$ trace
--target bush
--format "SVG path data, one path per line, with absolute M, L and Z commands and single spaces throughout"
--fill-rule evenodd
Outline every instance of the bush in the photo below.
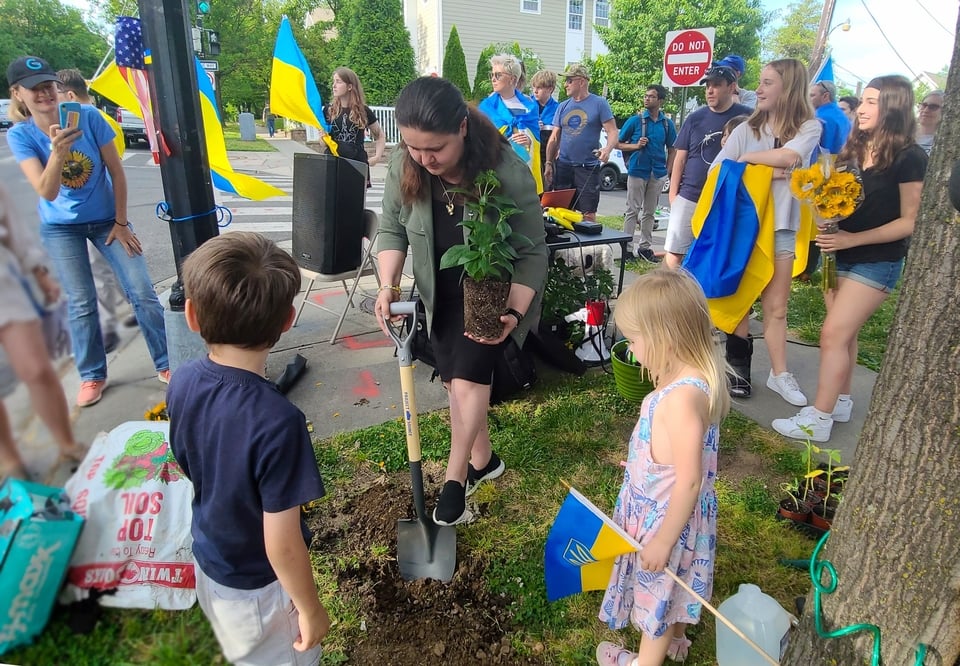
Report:
M 355 71 L 363 85 L 369 105 L 392 105 L 404 86 L 417 76 L 414 64 L 415 58 L 408 31 L 404 25 L 401 0 L 348 0 L 338 14 L 337 26 L 349 26 L 349 30 L 342 31 L 341 35 L 347 37 L 347 41 L 338 40 L 341 63 Z
M 447 79 L 457 87 L 467 99 L 471 96 L 471 88 L 464 53 L 455 24 L 451 29 L 445 48 L 442 70 L 442 76 Z

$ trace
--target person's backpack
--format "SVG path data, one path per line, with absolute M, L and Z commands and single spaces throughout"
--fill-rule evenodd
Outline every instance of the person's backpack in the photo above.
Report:
M 645 138 L 647 135 L 648 116 L 640 115 L 641 127 L 641 134 L 639 138 Z M 660 117 L 660 122 L 663 126 L 665 139 L 669 136 L 669 126 L 667 116 L 661 112 Z M 629 169 L 629 161 L 633 154 L 640 151 L 634 150 L 627 151 L 622 150 L 625 164 Z

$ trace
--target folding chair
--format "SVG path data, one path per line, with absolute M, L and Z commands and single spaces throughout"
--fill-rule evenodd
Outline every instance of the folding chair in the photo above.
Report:
M 336 274 L 323 274 L 300 267 L 301 274 L 308 279 L 303 298 L 298 308 L 294 323 L 296 327 L 305 305 L 311 305 L 334 315 L 340 315 L 329 344 L 335 344 L 349 308 L 356 307 L 353 300 L 362 278 L 373 275 L 379 288 L 380 282 L 376 262 L 375 245 L 378 229 L 378 217 L 376 213 L 370 210 L 364 210 L 364 231 L 362 242 L 364 246 L 360 265 L 358 269 Z M 339 313 L 309 299 L 316 282 L 340 282 L 347 293 L 346 301 L 342 309 Z M 348 286 L 347 280 L 352 280 L 352 285 Z

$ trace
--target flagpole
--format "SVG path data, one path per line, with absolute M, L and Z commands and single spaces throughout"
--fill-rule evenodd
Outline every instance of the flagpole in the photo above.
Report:
M 775 660 L 764 650 L 747 636 L 703 597 L 696 592 L 670 569 L 664 568 L 663 572 L 667 575 L 683 589 L 701 604 L 720 621 L 758 653 L 772 666 L 779 666 L 779 661 Z M 644 548 L 637 541 L 628 535 L 622 535 L 631 546 L 639 552 Z M 574 490 L 570 484 L 561 478 L 561 483 L 569 490 Z

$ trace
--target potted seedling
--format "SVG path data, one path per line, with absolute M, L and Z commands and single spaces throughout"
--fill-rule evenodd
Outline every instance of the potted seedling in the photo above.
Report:
M 809 503 L 802 499 L 801 494 L 800 482 L 796 478 L 791 482 L 785 482 L 780 484 L 780 488 L 786 496 L 780 500 L 778 513 L 782 516 L 798 523 L 807 523 L 809 519 L 811 511 Z
M 837 494 L 833 484 L 834 478 L 834 464 L 841 462 L 841 454 L 839 450 L 831 449 L 824 449 L 820 451 L 827 456 L 826 470 L 817 469 L 821 474 L 825 474 L 825 481 L 822 486 L 824 490 L 823 503 L 813 508 L 810 519 L 812 524 L 820 529 L 829 530 L 838 504 Z
M 444 252 L 440 262 L 441 270 L 462 265 L 464 272 L 464 324 L 466 332 L 478 337 L 490 339 L 498 338 L 504 327 L 499 317 L 505 312 L 515 260 L 519 257 L 517 247 L 533 245 L 530 239 L 514 231 L 509 222 L 510 217 L 521 212 L 512 199 L 498 194 L 501 184 L 492 169 L 478 173 L 472 190 L 458 189 L 450 190 L 464 196 L 467 216 L 459 225 L 467 231 L 464 243 L 455 245 Z

